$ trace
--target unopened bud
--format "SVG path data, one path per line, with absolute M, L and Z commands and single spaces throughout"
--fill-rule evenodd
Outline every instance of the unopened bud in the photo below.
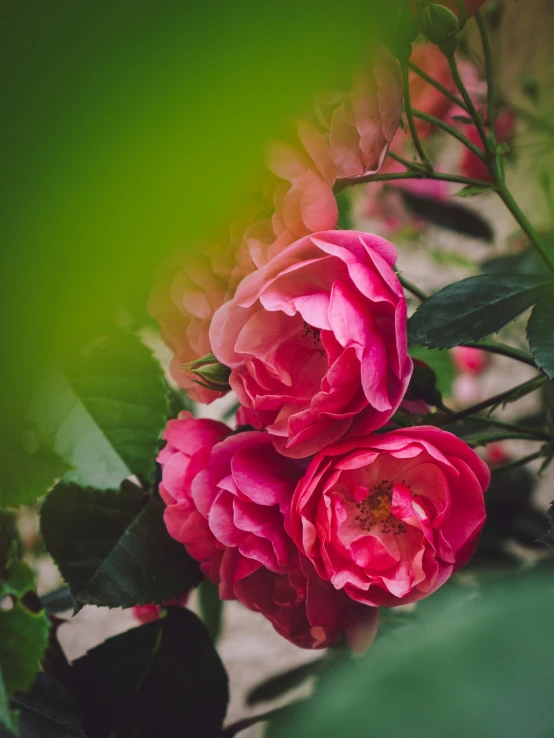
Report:
M 422 13 L 421 29 L 425 35 L 431 42 L 440 46 L 446 44 L 450 45 L 459 30 L 459 22 L 457 16 L 450 10 L 441 5 L 433 4 L 429 4 Z
M 184 370 L 192 372 L 198 379 L 195 381 L 204 388 L 218 392 L 226 392 L 230 390 L 229 379 L 231 371 L 228 367 L 220 363 L 214 355 L 210 353 L 198 359 L 183 366 Z

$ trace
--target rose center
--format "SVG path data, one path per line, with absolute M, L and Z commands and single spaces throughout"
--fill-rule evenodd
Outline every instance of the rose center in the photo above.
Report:
M 384 480 L 370 490 L 368 496 L 355 504 L 358 512 L 354 519 L 360 526 L 363 531 L 369 532 L 375 525 L 381 525 L 381 533 L 392 533 L 395 535 L 405 532 L 405 528 L 403 524 L 391 516 L 393 483 L 387 480 Z

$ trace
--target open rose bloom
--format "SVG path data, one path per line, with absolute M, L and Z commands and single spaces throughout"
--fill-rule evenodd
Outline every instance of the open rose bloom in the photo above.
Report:
M 356 601 L 374 606 L 391 606 L 415 602 L 436 590 L 458 569 L 466 563 L 474 551 L 485 516 L 483 493 L 490 481 L 490 469 L 462 440 L 437 428 L 423 426 L 339 442 L 316 456 L 295 492 L 288 524 L 292 535 L 300 550 L 313 564 L 319 576 Z
M 391 244 L 382 238 L 354 231 L 328 231 L 305 237 L 288 246 L 267 265 L 242 281 L 233 299 L 224 304 L 215 314 L 210 329 L 210 340 L 213 352 L 220 362 L 231 368 L 230 383 L 242 405 L 254 411 L 281 453 L 297 458 L 309 456 L 347 433 L 364 433 L 377 429 L 387 422 L 402 401 L 411 375 L 412 363 L 407 353 L 405 296 L 393 269 L 396 253 Z
M 297 548 L 285 529 L 285 521 L 296 485 L 306 469 L 306 462 L 283 458 L 275 450 L 267 433 L 247 432 L 231 435 L 228 427 L 216 421 L 195 419 L 183 412 L 178 419 L 169 422 L 165 435 L 167 443 L 157 458 L 163 469 L 160 492 L 166 504 L 165 521 L 170 535 L 185 545 L 190 554 L 201 563 L 202 571 L 219 587 L 221 599 L 238 599 L 249 609 L 262 613 L 284 637 L 304 648 L 317 648 L 331 645 L 345 635 L 357 650 L 366 646 L 376 633 L 377 613 L 375 609 L 361 606 L 320 578 L 307 560 L 301 561 Z

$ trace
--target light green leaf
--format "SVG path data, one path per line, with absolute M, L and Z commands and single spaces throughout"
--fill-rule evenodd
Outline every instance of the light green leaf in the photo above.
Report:
M 32 503 L 36 498 L 46 494 L 56 481 L 69 469 L 69 465 L 62 460 L 59 455 L 55 453 L 48 442 L 30 426 L 21 433 L 15 434 L 9 438 L 3 439 L 0 449 L 0 467 L 2 471 L 0 482 L 0 505 L 9 507 Z
M 44 379 L 31 405 L 30 416 L 46 436 L 52 439 L 55 451 L 74 468 L 64 475 L 63 481 L 103 489 L 118 489 L 123 479 L 133 474 L 140 475 L 147 480 L 151 480 L 157 446 L 169 412 L 167 391 L 160 366 L 139 339 L 121 331 L 105 339 L 62 369 L 52 369 Z
M 494 188 L 492 186 L 488 187 L 482 187 L 470 185 L 466 185 L 455 193 L 455 197 L 465 198 L 469 198 L 478 196 L 493 191 Z

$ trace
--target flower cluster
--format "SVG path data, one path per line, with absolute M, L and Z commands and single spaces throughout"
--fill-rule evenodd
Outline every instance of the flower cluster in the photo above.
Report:
M 413 603 L 436 590 L 471 557 L 484 519 L 484 493 L 489 481 L 489 468 L 463 441 L 439 428 L 424 426 L 391 430 L 391 420 L 406 397 L 413 366 L 407 350 L 407 305 L 395 268 L 396 252 L 391 242 L 356 230 L 337 230 L 337 206 L 333 190 L 337 177 L 356 177 L 378 170 L 398 125 L 401 107 L 394 65 L 387 59 L 356 78 L 351 92 L 331 94 L 318 102 L 317 124 L 300 122 L 297 145 L 274 145 L 268 164 L 276 179 L 272 218 L 253 222 L 228 256 L 226 272 L 198 264 L 193 280 L 179 268 L 157 286 L 152 302 L 163 333 L 178 357 L 173 371 L 183 387 L 191 387 L 190 365 L 183 374 L 181 363 L 195 353 L 183 345 L 210 353 L 210 371 L 217 361 L 240 403 L 235 431 L 217 420 L 197 419 L 186 412 L 168 423 L 158 460 L 162 467 L 161 495 L 166 504 L 165 521 L 170 535 L 183 544 L 218 588 L 222 599 L 237 599 L 251 610 L 262 613 L 283 636 L 305 649 L 329 646 L 345 637 L 356 651 L 368 646 L 376 632 L 378 608 Z M 209 402 L 217 392 L 194 384 L 195 399 Z

